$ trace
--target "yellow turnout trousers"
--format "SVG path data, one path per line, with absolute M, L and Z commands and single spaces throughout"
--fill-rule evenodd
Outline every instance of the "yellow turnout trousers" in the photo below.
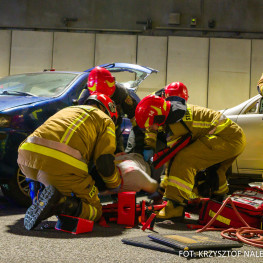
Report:
M 77 171 L 77 170 L 73 172 L 74 168 L 69 169 L 67 174 L 63 170 L 65 169 L 60 169 L 59 164 L 56 165 L 55 171 L 51 173 L 36 169 L 20 164 L 20 168 L 23 173 L 27 175 L 27 177 L 33 180 L 38 181 L 45 185 L 52 185 L 61 193 L 66 196 L 71 196 L 73 192 L 75 196 L 81 199 L 82 203 L 82 211 L 79 217 L 90 220 L 95 221 L 99 220 L 102 214 L 102 207 L 99 200 L 98 195 L 98 191 L 94 184 L 95 183 L 91 176 L 86 174 L 81 173 Z M 63 164 L 63 168 L 65 168 L 65 164 Z
M 228 192 L 228 187 L 225 173 L 239 154 L 241 154 L 244 149 L 246 141 L 245 136 L 241 128 L 236 124 L 232 122 L 229 126 L 225 127 L 222 131 L 214 135 L 206 135 L 197 139 L 191 144 L 179 152 L 172 161 L 170 169 L 166 191 L 164 196 L 168 199 L 173 200 L 179 203 L 182 203 L 191 197 L 194 184 L 194 177 L 198 171 L 203 170 L 217 163 L 222 163 L 217 171 L 219 178 L 219 189 L 214 194 L 224 194 Z

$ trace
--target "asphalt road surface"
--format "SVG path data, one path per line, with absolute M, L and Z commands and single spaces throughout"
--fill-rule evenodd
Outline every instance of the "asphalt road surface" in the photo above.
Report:
M 46 222 L 37 228 L 36 230 L 28 231 L 23 227 L 23 220 L 26 209 L 14 206 L 5 200 L 0 193 L 0 263 L 35 262 L 41 263 L 54 262 L 58 263 L 77 262 L 93 263 L 98 262 L 108 263 L 115 262 L 129 262 L 133 263 L 142 262 L 160 262 L 164 263 L 169 262 L 197 262 L 240 262 L 263 262 L 263 250 L 248 245 L 244 245 L 240 248 L 235 248 L 229 251 L 226 250 L 216 255 L 208 251 L 202 254 L 196 254 L 191 257 L 183 257 L 191 255 L 185 252 L 176 253 L 163 252 L 125 244 L 121 240 L 125 238 L 146 237 L 150 234 L 158 233 L 161 234 L 177 234 L 186 231 L 194 231 L 187 228 L 186 223 L 195 223 L 198 215 L 191 215 L 192 219 L 185 219 L 184 223 L 173 223 L 170 221 L 156 223 L 153 231 L 149 230 L 142 231 L 140 226 L 130 228 L 110 222 L 110 227 L 105 227 L 95 224 L 92 232 L 75 235 L 53 229 L 58 218 L 52 217 Z M 221 238 L 219 231 L 204 232 L 213 238 Z M 51 228 L 42 228 L 47 225 Z

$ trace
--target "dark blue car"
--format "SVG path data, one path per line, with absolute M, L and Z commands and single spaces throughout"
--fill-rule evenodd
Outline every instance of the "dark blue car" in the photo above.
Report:
M 86 88 L 87 78 L 92 68 L 84 72 L 60 72 L 52 70 L 47 70 L 42 72 L 14 75 L 0 79 L 0 183 L 3 194 L 8 198 L 18 204 L 23 206 L 27 206 L 31 204 L 31 200 L 29 196 L 29 185 L 17 165 L 17 149 L 22 141 L 48 118 L 64 107 L 74 105 L 83 89 Z M 152 73 L 158 72 L 153 69 L 137 65 L 124 63 L 113 63 L 111 64 L 100 65 L 111 71 L 117 81 L 122 83 L 126 88 L 130 90 L 131 95 L 139 102 L 139 98 L 135 93 L 140 83 Z M 128 119 L 124 118 L 123 125 L 123 131 L 124 141 L 127 140 L 131 125 Z

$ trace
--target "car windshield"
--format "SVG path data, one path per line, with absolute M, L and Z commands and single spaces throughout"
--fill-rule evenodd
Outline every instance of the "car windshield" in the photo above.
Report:
M 53 97 L 57 96 L 63 92 L 74 79 L 78 75 L 74 73 L 66 73 L 46 72 L 41 73 L 34 73 L 14 75 L 6 77 L 0 79 L 0 95 L 28 96 Z

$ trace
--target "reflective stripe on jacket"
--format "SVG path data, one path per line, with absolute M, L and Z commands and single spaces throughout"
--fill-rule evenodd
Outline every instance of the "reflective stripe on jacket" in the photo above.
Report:
M 186 113 L 182 119 L 192 133 L 192 138 L 194 140 L 203 136 L 215 134 L 219 133 L 231 124 L 231 120 L 227 118 L 220 112 L 209 109 L 199 106 L 188 104 Z M 169 128 L 170 128 L 173 136 L 169 137 L 169 141 L 176 141 L 180 137 L 188 132 L 184 126 L 179 122 L 175 122 L 177 123 L 169 124 Z

